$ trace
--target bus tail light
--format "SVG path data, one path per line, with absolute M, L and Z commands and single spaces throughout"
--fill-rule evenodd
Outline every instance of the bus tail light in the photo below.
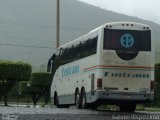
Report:
M 97 89 L 102 89 L 102 78 L 98 78 L 97 81 Z
M 150 81 L 150 90 L 153 91 L 154 91 L 155 84 L 154 81 Z

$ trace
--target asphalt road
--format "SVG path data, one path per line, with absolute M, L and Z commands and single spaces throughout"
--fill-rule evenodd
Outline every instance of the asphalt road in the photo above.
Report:
M 140 112 L 128 113 L 124 113 L 117 111 L 109 111 L 91 110 L 85 110 L 73 108 L 68 109 L 52 108 L 34 108 L 16 107 L 0 107 L 0 120 L 160 120 L 160 112 Z

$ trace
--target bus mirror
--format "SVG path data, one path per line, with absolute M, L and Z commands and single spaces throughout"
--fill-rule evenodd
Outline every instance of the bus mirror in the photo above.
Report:
M 55 59 L 56 55 L 54 53 L 51 58 L 48 60 L 47 71 L 47 72 L 51 72 L 52 66 L 53 68 L 52 64 L 54 59 Z
M 49 61 L 47 67 L 47 72 L 50 72 L 51 70 L 51 61 Z

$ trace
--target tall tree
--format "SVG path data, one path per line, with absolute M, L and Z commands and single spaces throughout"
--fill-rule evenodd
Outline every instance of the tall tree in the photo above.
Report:
M 52 80 L 51 74 L 49 73 L 32 73 L 32 76 L 30 81 L 21 81 L 20 84 L 20 93 L 23 94 L 28 94 L 28 92 L 31 96 L 32 100 L 35 106 L 36 105 L 37 105 L 38 100 L 43 96 L 45 97 L 45 104 L 47 104 L 49 100 L 50 96 L 50 88 Z M 27 89 L 27 85 L 29 82 L 31 86 L 28 88 Z
M 6 106 L 8 105 L 7 100 L 8 102 L 8 93 L 13 86 L 18 82 L 24 80 L 29 80 L 31 76 L 31 65 L 26 63 L 20 62 L 3 61 L 2 61 L 0 61 L 0 75 L 1 87 L 0 85 L 1 89 L 1 96 L 3 96 L 4 100 L 4 105 Z

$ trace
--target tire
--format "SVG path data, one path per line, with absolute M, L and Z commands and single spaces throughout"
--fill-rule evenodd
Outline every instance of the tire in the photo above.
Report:
M 76 108 L 79 108 L 77 109 L 81 108 L 80 101 L 80 95 L 79 90 L 76 90 L 75 95 L 75 102 Z
M 119 107 L 121 112 L 134 112 L 136 109 L 136 104 L 134 103 L 130 103 L 126 104 L 120 104 Z
M 83 109 L 88 108 L 88 106 L 86 102 L 86 96 L 85 89 L 82 89 L 80 102 L 80 107 Z

